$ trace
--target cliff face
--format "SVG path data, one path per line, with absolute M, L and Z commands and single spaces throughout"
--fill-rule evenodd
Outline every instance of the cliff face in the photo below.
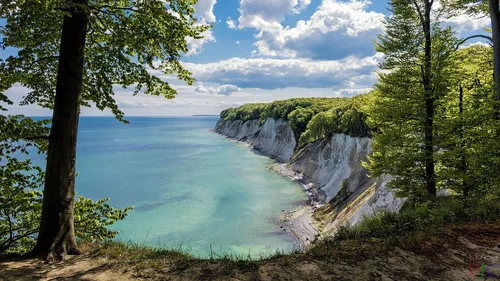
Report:
M 324 204 L 318 209 L 316 217 L 321 220 L 325 231 L 333 230 L 344 224 L 357 224 L 363 217 L 383 209 L 398 211 L 404 201 L 396 197 L 385 185 L 391 178 L 369 178 L 367 170 L 361 164 L 370 152 L 370 139 L 353 137 L 341 134 L 335 134 L 331 138 L 318 141 L 307 145 L 294 153 L 297 144 L 292 129 L 285 121 L 268 118 L 263 124 L 258 120 L 240 121 L 227 121 L 221 120 L 217 123 L 215 131 L 221 134 L 241 141 L 245 141 L 264 154 L 281 162 L 288 162 L 292 170 L 310 179 L 315 184 Z
M 251 120 L 244 122 L 240 120 L 234 121 L 228 121 L 220 120 L 216 126 L 215 131 L 223 135 L 248 143 L 265 155 L 275 159 L 280 162 L 288 162 L 292 156 L 297 143 L 294 136 L 293 131 L 289 125 L 284 120 L 275 120 L 271 118 L 267 118 L 262 126 L 259 120 Z
M 341 134 L 335 134 L 329 139 L 318 141 L 314 143 L 310 143 L 303 148 L 295 155 L 291 164 L 291 168 L 312 178 L 319 186 L 326 200 L 330 200 L 338 194 L 342 186 L 353 192 L 362 187 L 373 184 L 374 180 L 367 177 L 367 171 L 361 165 L 361 161 L 365 161 L 369 152 L 370 142 L 369 138 L 355 138 Z

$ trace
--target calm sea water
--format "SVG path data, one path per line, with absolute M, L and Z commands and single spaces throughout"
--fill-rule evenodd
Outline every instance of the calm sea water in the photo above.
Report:
M 276 225 L 275 221 L 284 208 L 290 210 L 297 201 L 304 200 L 305 196 L 298 185 L 267 169 L 273 162 L 266 157 L 255 154 L 249 147 L 230 140 L 210 131 L 217 123 L 218 117 L 157 118 L 129 118 L 130 124 L 122 124 L 112 118 L 102 117 L 82 117 L 80 123 L 77 163 L 77 194 L 95 199 L 110 197 L 112 205 L 117 207 L 136 206 L 126 219 L 116 224 L 111 228 L 121 231 L 117 239 L 155 246 L 182 248 L 200 256 L 207 256 L 210 250 L 252 256 L 271 254 L 277 249 L 290 250 L 296 246 L 295 240 Z

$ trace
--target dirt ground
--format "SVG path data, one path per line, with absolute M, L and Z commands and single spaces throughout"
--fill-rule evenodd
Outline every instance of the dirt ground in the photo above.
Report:
M 373 240 L 353 241 L 323 257 L 310 254 L 297 254 L 272 258 L 256 262 L 219 260 L 202 260 L 194 259 L 173 261 L 166 258 L 153 257 L 136 260 L 126 256 L 114 256 L 89 250 L 83 255 L 70 257 L 62 262 L 48 265 L 39 260 L 0 261 L 0 280 L 95 280 L 99 281 L 155 280 L 340 280 L 500 280 L 500 224 L 475 224 L 471 223 L 452 227 L 426 237 L 402 239 L 392 245 L 380 247 L 380 242 Z

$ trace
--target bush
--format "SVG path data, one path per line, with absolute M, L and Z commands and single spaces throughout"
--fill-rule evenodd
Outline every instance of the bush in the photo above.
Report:
M 335 236 L 338 239 L 360 238 L 377 237 L 381 238 L 388 237 L 395 235 L 403 235 L 409 232 L 423 230 L 434 227 L 438 227 L 450 223 L 468 222 L 472 221 L 481 222 L 494 222 L 500 220 L 500 198 L 479 199 L 477 198 L 463 199 L 455 196 L 445 198 L 441 197 L 432 201 L 422 202 L 416 202 L 408 201 L 399 212 L 381 212 L 371 217 L 366 218 L 356 226 L 352 227 L 342 227 Z

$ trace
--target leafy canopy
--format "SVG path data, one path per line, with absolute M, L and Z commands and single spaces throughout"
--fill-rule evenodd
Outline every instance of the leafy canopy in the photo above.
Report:
M 94 105 L 101 110 L 109 108 L 118 119 L 123 120 L 123 112 L 119 109 L 114 97 L 114 87 L 134 88 L 134 95 L 142 91 L 146 94 L 173 98 L 177 92 L 168 83 L 153 75 L 159 73 L 170 75 L 176 74 L 178 78 L 191 85 L 194 80 L 189 71 L 185 70 L 179 60 L 181 54 L 188 52 L 186 38 L 201 39 L 201 33 L 211 27 L 195 22 L 193 5 L 197 0 L 103 0 L 77 1 L 55 0 L 0 0 L 0 18 L 5 19 L 5 24 L 0 25 L 0 33 L 3 37 L 0 42 L 0 49 L 13 48 L 18 50 L 17 54 L 0 61 L 0 101 L 12 103 L 4 92 L 14 84 L 19 83 L 31 90 L 21 104 L 36 104 L 51 109 L 54 101 L 59 49 L 63 18 L 76 5 L 85 10 L 89 17 L 85 54 L 83 90 L 81 101 L 82 106 Z
M 267 118 L 282 119 L 288 122 L 293 130 L 296 138 L 299 140 L 299 146 L 324 138 L 334 133 L 342 133 L 353 136 L 364 137 L 369 135 L 369 131 L 365 121 L 365 116 L 361 111 L 361 106 L 368 95 L 362 95 L 352 98 L 295 98 L 277 101 L 270 103 L 261 103 L 247 104 L 237 108 L 230 108 L 222 111 L 220 115 L 221 119 L 226 120 L 239 120 L 246 121 L 254 119 L 260 119 L 262 123 Z

